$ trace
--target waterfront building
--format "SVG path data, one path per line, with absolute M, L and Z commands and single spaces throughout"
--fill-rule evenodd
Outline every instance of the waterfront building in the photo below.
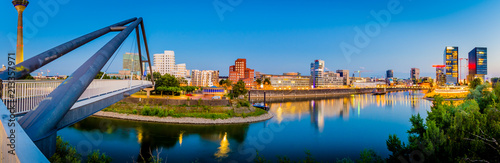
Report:
M 298 72 L 286 72 L 288 73 L 283 73 L 283 75 L 290 76 L 299 76 L 302 74 Z
M 310 76 L 291 75 L 278 75 L 262 74 L 262 79 L 269 79 L 271 83 L 271 87 L 275 89 L 308 89 L 309 87 L 309 80 Z
M 320 85 L 318 85 L 318 80 L 322 78 L 325 68 L 325 62 L 322 60 L 315 60 L 312 64 L 311 62 L 310 71 L 311 76 L 310 79 L 311 86 L 312 88 L 316 88 Z
M 205 87 L 209 87 L 219 85 L 219 71 L 209 70 L 192 70 L 191 73 L 191 81 L 190 81 L 192 86 Z
M 123 56 L 123 70 L 127 70 L 131 72 L 135 75 L 141 75 L 141 64 L 144 68 L 145 66 L 145 64 L 144 63 L 140 64 L 141 60 L 140 61 L 138 53 L 125 53 Z M 144 58 L 143 59 L 144 61 Z
M 413 80 L 413 83 L 417 83 L 420 77 L 420 69 L 418 68 L 412 68 L 410 72 L 410 78 L 412 82 Z
M 342 77 L 344 81 L 343 80 L 344 84 L 343 82 L 344 85 L 349 85 L 351 84 L 350 79 L 351 77 L 349 75 L 349 70 L 337 70 L 336 72 L 340 74 L 340 77 Z
M 317 88 L 325 88 L 338 87 L 342 87 L 344 84 L 344 78 L 339 76 L 341 75 L 340 74 L 332 71 L 325 71 L 322 77 L 317 79 Z
M 241 80 L 244 82 L 245 82 L 246 87 L 250 88 L 254 86 L 254 82 L 255 74 L 254 69 L 247 68 L 247 64 L 246 59 L 244 59 L 240 58 L 235 61 L 235 65 L 230 66 L 229 69 L 229 80 L 233 81 L 233 83 L 235 83 Z
M 458 74 L 459 70 L 458 63 L 459 58 L 458 57 L 458 47 L 453 47 L 449 46 L 445 48 L 444 57 L 444 65 L 446 65 L 445 72 L 446 70 L 446 84 L 449 85 L 457 85 L 458 83 Z
M 221 87 L 212 86 L 210 87 L 204 87 L 202 92 L 203 92 L 204 99 L 205 98 L 212 98 L 216 96 L 220 96 L 219 97 L 220 100 L 222 96 L 223 97 L 225 93 L 226 93 L 225 88 Z
M 476 78 L 481 78 L 483 82 L 484 80 L 485 82 L 485 75 L 487 75 L 487 48 L 485 47 L 477 47 L 475 48 L 469 52 L 469 71 L 468 80 L 471 81 Z
M 391 68 L 390 70 L 387 70 L 386 73 L 386 78 L 393 78 L 394 76 L 394 72 Z
M 446 65 L 434 65 L 432 66 L 436 68 L 436 77 L 434 83 L 438 86 L 445 86 L 446 84 L 446 78 L 445 71 Z
M 155 72 L 158 72 L 163 75 L 168 73 L 169 74 L 179 78 L 183 78 L 187 77 L 189 72 L 186 68 L 186 64 L 176 64 L 175 59 L 175 55 L 174 51 L 165 50 L 163 54 L 154 54 L 154 63 L 156 70 Z

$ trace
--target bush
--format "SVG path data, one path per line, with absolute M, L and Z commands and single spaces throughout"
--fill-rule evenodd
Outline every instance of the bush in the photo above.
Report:
M 141 115 L 145 115 L 146 116 L 150 115 L 151 110 L 148 106 L 144 106 L 142 110 L 141 111 Z
M 135 108 L 132 112 L 133 114 L 137 114 L 138 112 Z
M 81 155 L 77 153 L 76 149 L 73 147 L 67 142 L 62 140 L 63 139 L 59 136 L 57 136 L 56 139 L 56 151 L 54 155 L 49 158 L 49 161 L 52 162 L 81 162 Z
M 97 151 L 94 151 L 86 157 L 88 158 L 87 163 L 108 163 L 112 162 L 112 161 L 111 157 L 105 155 L 105 153 L 100 154 L 99 150 L 95 150 Z

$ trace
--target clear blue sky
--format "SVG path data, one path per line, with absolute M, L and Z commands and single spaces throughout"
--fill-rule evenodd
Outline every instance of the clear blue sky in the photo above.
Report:
M 384 76 L 386 69 L 394 69 L 396 77 L 408 78 L 411 67 L 421 68 L 422 76 L 434 76 L 433 64 L 442 64 L 444 46 L 459 46 L 460 57 L 465 57 L 472 48 L 478 46 L 488 47 L 489 76 L 500 76 L 500 61 L 498 45 L 500 45 L 499 19 L 500 1 L 492 0 L 459 1 L 453 0 L 403 0 L 399 1 L 402 8 L 400 14 L 392 14 L 390 24 L 380 30 L 365 47 L 359 49 L 360 54 L 353 54 L 348 62 L 340 47 L 341 42 L 352 44 L 356 34 L 354 27 L 364 28 L 370 22 L 376 20 L 369 12 L 386 10 L 390 0 L 334 0 L 318 0 L 314 1 L 300 0 L 242 0 L 240 4 L 233 4 L 233 10 L 223 13 L 223 19 L 218 15 L 213 4 L 214 0 L 159 0 L 137 1 L 128 0 L 112 1 L 41 0 L 68 3 L 58 5 L 60 9 L 53 13 L 45 11 L 38 1 L 32 0 L 25 13 L 25 22 L 30 22 L 35 26 L 36 32 L 29 32 L 25 24 L 25 53 L 25 59 L 70 40 L 108 25 L 133 17 L 144 17 L 146 28 L 152 54 L 170 50 L 175 50 L 177 63 L 186 63 L 188 69 L 201 69 L 220 70 L 221 75 L 227 75 L 229 66 L 238 58 L 247 58 L 248 67 L 265 73 L 280 74 L 284 72 L 300 72 L 308 75 L 310 63 L 316 59 L 324 59 L 329 70 L 343 69 L 372 71 L 361 76 Z M 50 69 L 51 73 L 70 74 L 115 35 L 109 34 L 71 53 L 43 68 Z M 0 64 L 7 64 L 7 52 L 16 52 L 7 36 L 16 32 L 17 13 L 9 0 L 4 0 L 0 5 L 1 22 L 0 31 L 0 57 Z M 128 38 L 112 65 L 107 72 L 116 72 L 122 68 L 122 54 L 131 50 L 133 37 Z M 218 0 L 223 4 L 232 5 L 226 0 Z

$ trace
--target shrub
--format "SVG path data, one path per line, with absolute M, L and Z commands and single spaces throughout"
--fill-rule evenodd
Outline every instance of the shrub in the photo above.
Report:
M 87 162 L 90 163 L 110 163 L 112 161 L 111 157 L 105 155 L 105 153 L 100 154 L 99 150 L 95 150 L 97 151 L 94 151 L 90 154 L 87 156 L 88 161 L 87 159 Z
M 141 111 L 141 115 L 147 115 L 145 116 L 150 115 L 151 110 L 148 106 L 144 106 L 142 110 Z
M 132 112 L 133 114 L 137 114 L 138 112 L 135 108 Z

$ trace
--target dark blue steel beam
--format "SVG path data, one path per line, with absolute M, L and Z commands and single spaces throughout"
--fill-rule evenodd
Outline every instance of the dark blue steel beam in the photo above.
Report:
M 99 71 L 101 70 L 117 49 L 137 26 L 139 25 L 143 18 L 138 18 L 128 26 L 110 41 L 81 66 L 69 77 L 43 100 L 39 104 L 34 110 L 26 114 L 23 118 L 19 120 L 19 124 L 23 127 L 28 135 L 46 156 L 50 157 L 56 150 L 46 146 L 54 141 L 57 130 L 56 126 L 78 99 L 90 84 Z
M 88 34 L 65 43 L 44 52 L 25 61 L 14 66 L 15 70 L 15 78 L 18 79 L 30 73 L 35 71 L 45 65 L 62 56 L 83 45 L 93 40 L 110 32 L 112 27 L 121 26 L 128 24 L 137 18 L 133 18 L 109 26 L 98 30 Z M 9 75 L 7 70 L 0 73 L 0 79 L 4 80 L 8 80 Z

